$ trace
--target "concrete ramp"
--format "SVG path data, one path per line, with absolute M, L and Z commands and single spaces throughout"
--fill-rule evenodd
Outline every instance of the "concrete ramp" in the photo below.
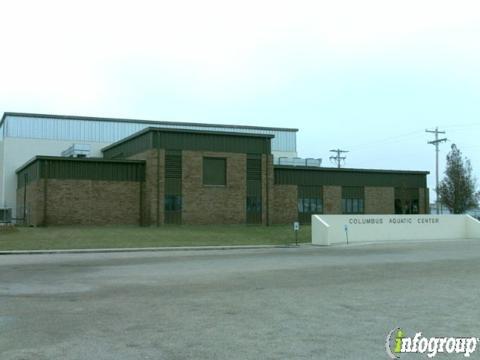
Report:
M 312 245 L 326 245 L 343 243 L 368 242 L 380 242 L 406 240 L 463 239 L 480 239 L 480 222 L 469 215 L 312 215 Z

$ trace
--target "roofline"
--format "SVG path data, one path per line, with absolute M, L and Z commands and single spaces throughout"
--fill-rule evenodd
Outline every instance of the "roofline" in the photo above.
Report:
M 98 157 L 84 158 L 63 157 L 61 156 L 49 156 L 37 155 L 25 163 L 19 168 L 15 172 L 17 174 L 26 168 L 33 163 L 39 160 L 48 160 L 65 161 L 88 162 L 116 163 L 145 164 L 145 160 L 124 160 L 106 159 Z
M 304 166 L 282 165 L 274 165 L 274 169 L 308 170 L 315 171 L 328 171 L 351 172 L 356 172 L 379 173 L 385 173 L 408 174 L 427 175 L 431 173 L 428 171 L 404 170 L 376 169 L 348 168 L 344 168 L 324 167 L 310 167 Z
M 94 117 L 86 116 L 64 115 L 43 114 L 33 113 L 5 112 L 4 113 L 0 122 L 0 127 L 2 126 L 7 116 L 28 117 L 61 119 L 76 120 L 93 121 L 116 122 L 139 123 L 147 124 L 189 126 L 207 127 L 230 128 L 238 128 L 262 130 L 277 131 L 296 132 L 300 131 L 296 128 L 265 127 L 246 125 L 228 125 L 222 124 L 200 123 L 185 122 L 163 121 L 117 118 Z
M 151 131 L 160 132 L 182 133 L 199 134 L 221 135 L 226 136 L 249 137 L 270 139 L 274 138 L 274 135 L 268 134 L 257 134 L 234 132 L 218 131 L 204 130 L 182 129 L 168 128 L 148 127 L 137 132 L 127 137 L 113 143 L 101 149 L 102 153 L 108 150 L 132 139 Z

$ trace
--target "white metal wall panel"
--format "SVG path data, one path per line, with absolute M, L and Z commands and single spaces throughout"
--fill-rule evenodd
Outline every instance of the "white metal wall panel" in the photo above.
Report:
M 212 127 L 199 126 L 158 124 L 146 123 L 85 120 L 29 117 L 25 116 L 7 116 L 4 123 L 6 137 L 26 138 L 56 140 L 65 141 L 92 142 L 113 143 L 147 127 L 158 127 L 197 130 L 222 131 L 237 132 L 257 134 L 268 134 L 276 136 L 272 139 L 272 151 L 291 152 L 296 152 L 296 133 L 292 131 L 271 130 L 263 129 L 256 129 L 240 127 L 225 128 L 212 126 Z

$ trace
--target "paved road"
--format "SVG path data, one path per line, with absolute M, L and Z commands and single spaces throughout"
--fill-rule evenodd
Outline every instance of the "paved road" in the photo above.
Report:
M 390 330 L 400 326 L 410 335 L 420 331 L 429 336 L 480 336 L 480 241 L 465 241 L 342 246 L 326 248 L 303 247 L 292 249 L 281 249 L 147 253 L 0 256 L 0 359 L 48 360 L 55 359 L 113 359 L 385 359 L 385 337 Z M 480 348 L 473 357 L 480 358 Z

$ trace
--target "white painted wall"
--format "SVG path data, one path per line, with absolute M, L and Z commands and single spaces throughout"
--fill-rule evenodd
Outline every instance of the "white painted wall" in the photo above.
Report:
M 480 222 L 476 219 L 469 215 L 466 215 L 467 236 L 467 238 L 479 238 L 480 240 L 480 225 L 479 227 Z
M 450 239 L 471 238 L 480 239 L 480 222 L 468 215 L 313 215 L 312 220 L 312 244 L 319 245 L 327 245 L 347 242 L 347 233 L 349 243 L 362 242 L 376 242 L 408 240 Z
M 18 138 L 11 138 L 5 137 L 3 140 L 3 163 L 0 163 L 0 167 L 4 173 L 4 182 L 0 188 L 0 201 L 1 207 L 12 208 L 12 213 L 14 217 L 16 213 L 16 195 L 17 181 L 16 170 L 31 159 L 37 155 L 52 156 L 61 156 L 61 152 L 71 146 L 75 142 L 68 141 L 32 139 Z M 91 157 L 102 157 L 101 149 L 110 143 L 91 142 Z

